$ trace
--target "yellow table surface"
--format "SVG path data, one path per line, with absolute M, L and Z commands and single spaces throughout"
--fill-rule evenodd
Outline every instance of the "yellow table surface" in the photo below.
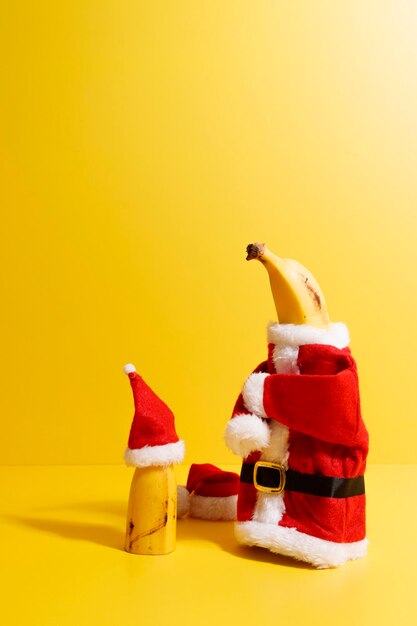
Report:
M 177 549 L 171 555 L 155 557 L 130 555 L 123 551 L 125 513 L 132 470 L 121 466 L 1 467 L 1 611 L 3 624 L 105 625 L 192 624 L 262 624 L 381 625 L 394 623 L 399 626 L 417 624 L 417 594 L 416 501 L 417 465 L 371 465 L 367 470 L 368 535 L 370 543 L 368 557 L 333 570 L 317 570 L 257 548 L 240 547 L 236 544 L 231 522 L 206 522 L 189 518 L 178 522 Z M 184 483 L 188 467 L 182 466 L 177 469 L 178 483 Z M 222 467 L 238 471 L 238 467 Z

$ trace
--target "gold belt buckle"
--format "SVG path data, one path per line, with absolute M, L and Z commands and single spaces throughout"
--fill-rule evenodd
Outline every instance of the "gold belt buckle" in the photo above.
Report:
M 261 461 L 255 463 L 253 475 L 253 480 L 255 488 L 259 491 L 265 493 L 272 493 L 279 494 L 283 492 L 285 487 L 286 479 L 286 472 L 284 466 L 280 464 L 271 462 Z M 257 478 L 257 473 L 259 468 L 269 468 L 276 469 L 280 474 L 280 484 L 276 487 L 270 487 L 264 486 L 259 484 Z

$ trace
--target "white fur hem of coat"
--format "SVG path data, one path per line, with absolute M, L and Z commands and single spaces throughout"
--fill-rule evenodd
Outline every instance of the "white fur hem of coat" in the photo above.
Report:
M 266 548 L 273 552 L 309 563 L 319 569 L 339 567 L 347 561 L 365 557 L 369 540 L 365 539 L 357 542 L 345 543 L 332 542 L 305 534 L 295 529 L 252 521 L 235 523 L 235 534 L 239 543 Z

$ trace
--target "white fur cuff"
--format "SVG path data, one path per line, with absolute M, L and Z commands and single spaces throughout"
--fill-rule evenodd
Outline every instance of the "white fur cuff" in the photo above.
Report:
M 234 417 L 228 422 L 225 432 L 225 442 L 229 449 L 236 454 L 244 458 L 254 451 L 262 450 L 269 445 L 270 435 L 270 429 L 267 422 L 255 415 L 251 414 L 241 414 Z
M 242 392 L 243 399 L 246 407 L 250 412 L 260 417 L 266 418 L 267 416 L 265 412 L 263 403 L 264 385 L 265 379 L 270 375 L 266 373 L 254 373 L 249 376 L 244 385 Z

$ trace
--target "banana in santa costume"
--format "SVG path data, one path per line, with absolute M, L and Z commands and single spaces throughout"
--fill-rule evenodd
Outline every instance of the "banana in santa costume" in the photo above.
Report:
M 248 377 L 226 428 L 225 439 L 231 450 L 243 458 L 237 509 L 236 536 L 240 543 L 264 547 L 274 552 L 310 563 L 318 568 L 334 567 L 366 555 L 365 500 L 364 475 L 368 450 L 368 434 L 361 416 L 357 368 L 349 348 L 349 332 L 343 323 L 330 323 L 324 297 L 317 282 L 308 270 L 293 260 L 276 258 L 263 244 L 253 244 L 248 247 L 248 259 L 255 258 L 261 261 L 268 271 L 279 321 L 268 326 L 268 358 Z

